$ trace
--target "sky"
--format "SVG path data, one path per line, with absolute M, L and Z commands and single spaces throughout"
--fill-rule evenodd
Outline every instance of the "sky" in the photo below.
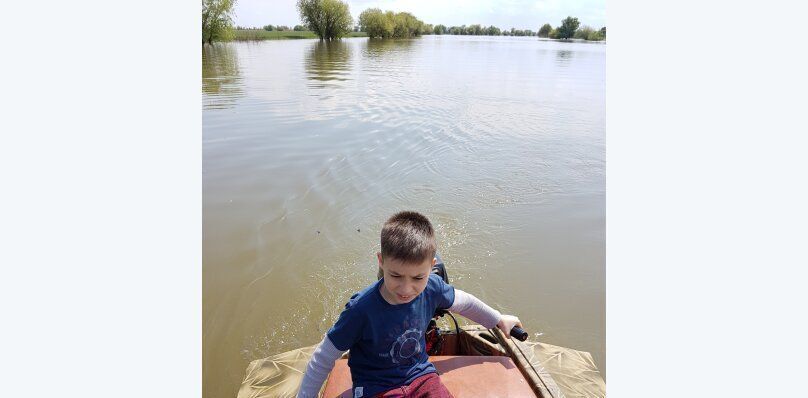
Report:
M 442 24 L 446 26 L 480 24 L 486 26 L 492 25 L 505 29 L 530 29 L 536 31 L 546 22 L 555 27 L 561 24 L 561 20 L 569 16 L 577 17 L 582 26 L 588 25 L 596 29 L 606 25 L 605 0 L 574 0 L 570 1 L 552 0 L 529 1 L 525 0 L 499 0 L 495 1 L 471 0 L 343 0 L 349 5 L 349 9 L 356 22 L 360 13 L 366 9 L 376 7 L 384 11 L 391 10 L 396 12 L 407 11 L 428 24 Z M 293 26 L 301 23 L 296 7 L 296 0 L 237 0 L 235 21 L 236 25 L 248 27 L 261 27 L 268 24 Z

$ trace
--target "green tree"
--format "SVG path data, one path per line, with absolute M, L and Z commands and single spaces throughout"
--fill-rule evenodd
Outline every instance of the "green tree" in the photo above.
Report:
M 553 28 L 555 29 L 550 30 L 552 31 L 548 34 L 548 38 L 554 39 L 558 39 L 559 37 L 558 29 Z
M 304 31 L 306 30 L 304 26 L 300 25 L 295 25 L 293 29 L 295 31 Z
M 568 39 L 573 37 L 580 24 L 578 18 L 574 18 L 569 16 L 563 20 L 561 26 L 557 28 L 558 34 L 558 39 Z
M 552 30 L 552 26 L 548 23 L 546 23 L 539 29 L 538 34 L 538 36 L 547 38 Z
M 601 28 L 599 32 L 600 32 L 601 36 L 605 39 L 606 37 L 606 28 L 605 26 Z
M 227 40 L 233 37 L 233 17 L 236 0 L 202 0 L 202 44 L 206 42 L 210 44 L 214 41 L 223 40 Z
M 576 30 L 573 37 L 577 39 L 581 39 L 586 40 L 589 35 L 594 33 L 595 31 L 592 27 L 585 25 L 580 28 Z
M 267 25 L 262 28 L 267 31 L 272 31 L 274 30 L 274 26 L 272 25 Z
M 447 33 L 447 29 L 445 25 L 439 24 L 437 25 L 435 25 L 433 32 L 437 35 L 442 35 Z
M 600 31 L 594 31 L 590 33 L 589 33 L 585 39 L 585 40 L 592 41 L 599 41 L 604 40 L 604 38 L 601 33 Z
M 384 13 L 380 8 L 368 8 L 360 14 L 359 21 L 360 30 L 367 33 L 368 37 L 375 38 L 388 38 L 393 36 L 393 34 L 395 23 L 389 14 Z
M 353 20 L 350 14 L 348 5 L 338 0 L 298 0 L 297 5 L 301 20 L 305 24 L 322 40 L 332 40 L 339 39 L 351 31 L 353 24 Z
M 405 12 L 400 12 L 394 15 L 395 26 L 394 31 L 395 32 L 394 36 L 398 38 L 406 38 L 419 35 L 420 33 L 422 22 L 409 13 Z
M 406 38 L 420 35 L 427 32 L 431 32 L 435 29 L 430 25 L 425 24 L 410 13 L 404 12 L 395 13 L 391 11 L 384 12 L 376 7 L 364 10 L 360 15 L 359 20 L 360 27 L 372 38 Z

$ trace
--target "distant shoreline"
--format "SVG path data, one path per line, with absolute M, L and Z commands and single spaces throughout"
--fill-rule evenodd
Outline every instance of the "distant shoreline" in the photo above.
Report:
M 319 37 L 312 31 L 268 31 L 261 29 L 245 29 L 243 30 L 234 30 L 235 36 L 232 40 L 237 41 L 270 40 L 306 39 L 316 39 Z M 344 37 L 367 37 L 366 32 L 350 32 Z
M 268 31 L 261 29 L 240 29 L 234 31 L 235 35 L 232 41 L 251 41 L 274 40 L 314 39 L 318 39 L 318 36 L 312 31 Z M 598 43 L 605 44 L 607 40 L 591 41 L 580 39 L 554 39 L 534 36 L 535 39 L 543 41 L 575 42 L 592 43 Z M 421 36 L 464 36 L 487 37 L 531 37 L 529 36 L 500 36 L 478 35 L 454 35 L 450 34 L 438 35 L 433 34 Z M 365 32 L 349 32 L 345 37 L 347 38 L 360 37 L 368 37 Z

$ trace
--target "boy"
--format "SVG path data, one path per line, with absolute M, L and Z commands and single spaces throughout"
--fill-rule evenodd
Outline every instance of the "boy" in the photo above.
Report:
M 446 309 L 464 316 L 488 328 L 499 327 L 507 337 L 513 326 L 523 326 L 517 317 L 501 314 L 473 296 L 449 285 L 430 271 L 435 263 L 436 244 L 432 225 L 426 217 L 416 212 L 405 211 L 395 214 L 385 222 L 381 234 L 381 252 L 376 254 L 383 278 L 351 297 L 337 321 L 326 334 L 313 354 L 307 367 L 297 398 L 315 398 L 335 362 L 346 350 L 351 350 L 348 362 L 352 377 L 354 398 L 385 396 L 410 397 L 452 397 L 436 373 L 436 369 L 428 360 L 425 347 L 425 330 L 436 309 Z

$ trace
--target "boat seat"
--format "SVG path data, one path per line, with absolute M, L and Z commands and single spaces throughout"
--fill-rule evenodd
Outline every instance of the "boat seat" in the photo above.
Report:
M 534 393 L 515 364 L 509 357 L 501 356 L 431 356 L 429 360 L 434 364 L 443 383 L 455 398 L 535 397 Z M 336 361 L 335 365 L 326 382 L 323 398 L 352 398 L 352 385 L 350 371 L 345 358 Z

